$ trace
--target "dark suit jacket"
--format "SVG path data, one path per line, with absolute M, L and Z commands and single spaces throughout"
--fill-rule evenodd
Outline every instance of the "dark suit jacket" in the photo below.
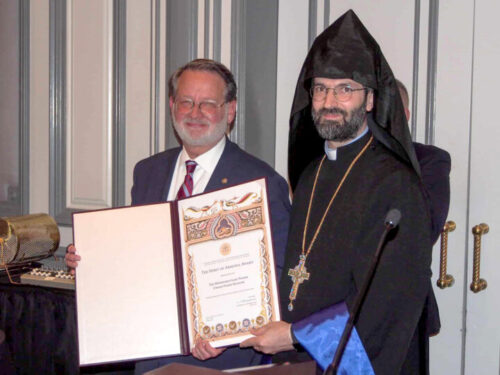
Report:
M 227 187 L 263 177 L 267 177 L 268 190 L 275 257 L 275 262 L 279 279 L 284 261 L 284 254 L 288 232 L 290 208 L 288 185 L 284 179 L 279 175 L 267 164 L 242 150 L 233 142 L 226 140 L 226 145 L 219 161 L 207 185 L 205 192 Z M 177 158 L 181 151 L 179 147 L 156 154 L 137 163 L 134 170 L 134 180 L 132 190 L 132 205 L 155 203 L 166 201 Z M 252 349 L 241 349 L 235 347 L 228 349 L 219 357 L 205 361 L 199 361 L 191 356 L 163 358 L 138 362 L 136 366 L 136 374 L 162 366 L 172 362 L 181 362 L 201 366 L 222 369 L 247 366 L 260 363 L 261 356 Z
M 422 182 L 429 206 L 432 224 L 432 242 L 435 243 L 438 239 L 443 228 L 448 214 L 450 198 L 450 189 L 449 176 L 451 168 L 451 159 L 449 153 L 435 146 L 422 144 L 414 142 L 414 146 L 421 169 Z M 415 369 L 418 368 L 418 374 L 429 374 L 429 347 L 428 336 L 438 334 L 441 326 L 438 306 L 433 289 L 431 286 L 418 326 L 417 331 L 411 343 L 411 349 L 409 352 L 414 354 L 414 358 L 408 358 L 404 366 L 402 373 L 415 373 Z
M 414 146 L 418 161 L 421 167 L 422 181 L 429 200 L 432 223 L 432 241 L 436 242 L 444 226 L 448 214 L 450 198 L 450 187 L 449 176 L 451 168 L 451 159 L 448 152 L 435 146 L 422 144 L 414 142 Z

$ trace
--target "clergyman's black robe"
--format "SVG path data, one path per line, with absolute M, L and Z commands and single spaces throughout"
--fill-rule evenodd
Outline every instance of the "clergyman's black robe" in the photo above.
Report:
M 282 320 L 289 322 L 298 321 L 317 311 L 344 300 L 350 309 L 357 291 L 363 280 L 384 228 L 384 220 L 391 207 L 401 210 L 402 217 L 399 227 L 391 233 L 355 327 L 358 332 L 376 374 L 398 374 L 403 372 L 418 373 L 411 365 L 405 364 L 402 372 L 404 361 L 416 355 L 409 350 L 430 287 L 431 263 L 430 219 L 423 197 L 419 178 L 409 166 L 401 161 L 383 145 L 375 139 L 351 171 L 327 215 L 323 225 L 306 263 L 310 278 L 300 285 L 293 311 L 287 311 L 288 297 L 292 282 L 287 270 L 297 265 L 301 251 L 305 219 L 314 180 L 320 159 L 313 162 L 306 168 L 300 179 L 294 194 L 290 229 L 284 270 L 280 283 Z M 306 238 L 307 247 L 333 194 L 350 163 L 366 143 L 372 133 L 368 133 L 359 140 L 338 149 L 336 161 L 325 160 L 317 182 Z M 276 361 L 308 359 L 307 353 L 290 351 L 277 356 Z

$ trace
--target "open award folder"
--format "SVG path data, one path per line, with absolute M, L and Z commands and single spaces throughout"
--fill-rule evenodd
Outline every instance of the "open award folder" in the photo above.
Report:
M 73 235 L 77 252 L 82 258 L 76 271 L 76 291 L 79 351 L 80 365 L 85 365 L 161 356 L 189 354 L 196 340 L 200 338 L 209 340 L 214 347 L 234 345 L 250 337 L 249 329 L 280 319 L 267 193 L 265 178 L 173 202 L 73 213 Z

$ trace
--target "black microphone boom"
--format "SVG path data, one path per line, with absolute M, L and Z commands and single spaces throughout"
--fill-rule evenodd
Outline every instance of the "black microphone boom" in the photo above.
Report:
M 371 284 L 371 282 L 380 258 L 387 234 L 393 229 L 398 226 L 402 215 L 398 209 L 391 209 L 387 214 L 385 220 L 385 229 L 380 239 L 375 253 L 366 276 L 353 304 L 352 310 L 341 337 L 332 362 L 324 372 L 325 375 L 336 375 L 340 361 L 357 318 L 368 289 Z

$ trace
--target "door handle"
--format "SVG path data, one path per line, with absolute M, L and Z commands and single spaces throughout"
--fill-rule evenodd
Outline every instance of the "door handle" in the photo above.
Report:
M 477 293 L 487 288 L 487 284 L 486 280 L 480 278 L 480 265 L 481 243 L 481 239 L 483 234 L 487 234 L 489 231 L 489 227 L 486 223 L 482 223 L 477 225 L 472 228 L 472 232 L 474 237 L 474 243 L 473 266 L 473 279 L 470 285 L 470 289 L 475 293 Z
M 442 289 L 453 286 L 455 280 L 453 276 L 447 273 L 447 259 L 448 237 L 448 233 L 453 231 L 457 228 L 455 222 L 451 221 L 447 221 L 445 224 L 441 233 L 441 238 L 440 261 L 440 276 L 437 282 L 437 286 Z

